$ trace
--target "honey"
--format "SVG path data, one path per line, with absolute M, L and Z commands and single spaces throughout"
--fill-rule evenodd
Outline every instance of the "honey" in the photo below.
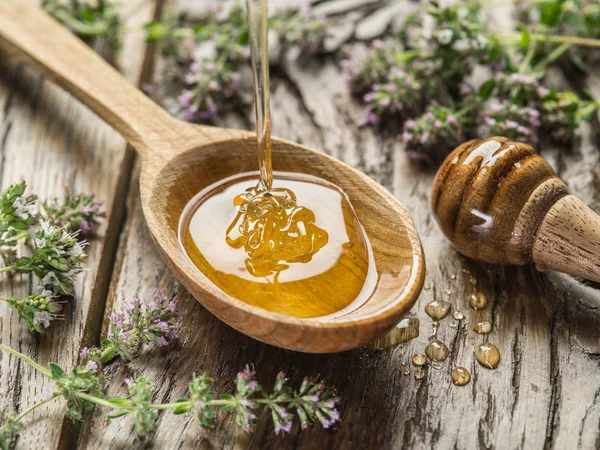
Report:
M 379 281 L 370 244 L 346 195 L 334 185 L 316 177 L 302 174 L 275 172 L 271 201 L 266 203 L 272 210 L 248 215 L 241 210 L 240 193 L 251 193 L 257 185 L 258 173 L 245 173 L 222 180 L 200 192 L 187 206 L 180 223 L 180 240 L 193 263 L 222 291 L 233 297 L 274 312 L 299 317 L 319 317 L 347 311 L 360 306 L 373 294 Z

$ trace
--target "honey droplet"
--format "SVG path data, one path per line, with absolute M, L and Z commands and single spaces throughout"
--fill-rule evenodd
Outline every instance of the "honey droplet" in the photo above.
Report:
M 453 292 L 449 289 L 448 289 L 445 291 L 446 295 L 450 296 L 452 293 Z
M 463 386 L 469 383 L 471 377 L 469 371 L 465 368 L 461 367 L 457 367 L 453 369 L 451 376 L 453 383 L 458 386 Z
M 462 269 L 462 272 L 466 274 L 470 274 L 471 272 L 467 269 Z
M 474 294 L 470 295 L 469 300 L 469 305 L 472 309 L 476 310 L 480 310 L 484 309 L 487 305 L 487 299 L 486 295 L 482 292 L 475 292 Z
M 450 276 L 451 280 L 455 280 L 457 276 L 455 275 L 457 274 L 453 274 Z
M 424 354 L 416 353 L 418 354 L 414 354 L 412 358 L 412 364 L 417 367 L 422 366 L 426 364 L 427 360 L 426 356 Z
M 490 321 L 485 320 L 476 324 L 473 329 L 476 333 L 481 334 L 489 334 L 492 330 L 492 325 Z
M 495 345 L 491 344 L 482 344 L 477 347 L 475 351 L 475 355 L 478 362 L 484 367 L 493 370 L 497 368 L 500 362 L 500 354 L 499 350 Z
M 434 321 L 438 321 L 446 317 L 450 311 L 451 307 L 451 303 L 439 300 L 434 300 L 425 307 L 425 311 Z
M 410 374 L 410 369 L 405 369 L 403 372 L 404 375 L 406 376 Z
M 453 317 L 455 320 L 459 320 L 459 321 L 464 319 L 464 313 L 463 315 L 462 311 L 456 311 L 453 313 Z
M 423 287 L 425 291 L 426 290 L 430 290 L 431 289 L 431 285 L 429 283 L 425 283 Z
M 477 280 L 474 276 L 470 275 L 469 279 L 470 283 L 472 286 L 476 286 L 477 284 Z
M 421 369 L 419 369 L 415 371 L 414 374 L 415 379 L 419 380 L 423 379 L 425 375 L 425 371 Z
M 430 342 L 425 349 L 425 352 L 428 358 L 433 361 L 442 361 L 446 360 L 449 354 L 449 350 L 447 346 L 442 342 L 436 339 Z
M 370 343 L 367 347 L 376 350 L 383 350 L 401 343 L 407 342 L 419 336 L 419 320 L 416 318 L 404 318 L 391 330 L 386 334 Z

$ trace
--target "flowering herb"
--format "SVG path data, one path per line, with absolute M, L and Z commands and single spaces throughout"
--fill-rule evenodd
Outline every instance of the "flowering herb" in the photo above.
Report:
M 111 419 L 129 415 L 134 416 L 136 436 L 148 436 L 158 428 L 158 410 L 170 410 L 176 415 L 191 414 L 202 435 L 212 428 L 218 410 L 234 412 L 236 424 L 249 433 L 255 428 L 260 413 L 267 413 L 273 420 L 276 434 L 291 432 L 295 413 L 298 417 L 302 430 L 318 420 L 324 428 L 329 428 L 341 419 L 337 409 L 340 399 L 322 383 L 305 378 L 297 391 L 289 387 L 285 375 L 281 372 L 277 375 L 272 393 L 266 393 L 256 381 L 254 368 L 248 365 L 236 376 L 234 393 L 218 395 L 210 390 L 213 380 L 207 377 L 194 377 L 189 384 L 188 395 L 171 403 L 152 403 L 152 381 L 144 377 L 134 377 L 125 379 L 128 397 L 105 398 L 102 382 L 102 355 L 107 354 L 101 349 L 82 349 L 80 365 L 68 372 L 55 363 L 50 363 L 47 369 L 19 352 L 0 343 L 0 349 L 20 358 L 56 383 L 56 388 L 41 401 L 18 415 L 6 415 L 6 421 L 0 428 L 0 446 L 7 448 L 8 436 L 24 428 L 23 417 L 39 407 L 59 397 L 66 399 L 65 415 L 75 420 L 82 420 L 84 412 L 100 405 L 113 411 L 107 415 Z M 128 310 L 129 315 L 136 314 Z
M 81 265 L 86 257 L 84 250 L 87 242 L 78 240 L 79 231 L 71 232 L 72 227 L 89 232 L 98 224 L 99 219 L 105 217 L 104 212 L 100 211 L 100 204 L 94 200 L 94 196 L 65 194 L 62 204 L 56 199 L 43 203 L 46 214 L 42 217 L 37 211 L 37 197 L 31 194 L 25 194 L 27 184 L 23 181 L 8 188 L 0 194 L 0 254 L 4 262 L 4 267 L 0 268 L 0 273 L 34 273 L 40 280 L 37 285 L 39 292 L 20 299 L 15 297 L 0 299 L 15 309 L 31 331 L 39 332 L 48 327 L 53 320 L 60 318 L 61 302 L 57 300 L 57 295 L 73 295 L 75 276 L 82 270 Z M 29 255 L 17 256 L 17 245 L 23 241 L 31 250 Z
M 68 27 L 79 36 L 83 38 L 94 38 L 99 37 L 103 39 L 109 49 L 116 50 L 120 48 L 121 44 L 120 36 L 121 30 L 121 23 L 118 8 L 116 4 L 108 0 L 42 0 L 42 7 L 57 20 Z
M 32 240 L 33 256 L 22 256 L 9 265 L 2 268 L 0 272 L 13 271 L 23 273 L 33 273 L 42 280 L 40 284 L 42 288 L 48 289 L 57 294 L 73 295 L 74 291 L 74 276 L 81 271 L 80 264 L 85 260 L 86 256 L 83 249 L 87 243 L 77 240 L 77 232 L 70 233 L 68 227 L 57 227 L 52 225 L 47 221 L 40 219 L 40 228 L 35 234 L 35 239 Z
M 60 302 L 56 301 L 57 296 L 52 291 L 44 289 L 40 294 L 36 294 L 20 299 L 15 297 L 9 298 L 0 298 L 0 300 L 7 302 L 12 307 L 16 309 L 20 317 L 25 320 L 28 326 L 31 331 L 41 332 L 44 328 L 48 328 L 51 321 L 60 317 L 59 313 L 62 308 Z
M 466 113 L 470 110 L 457 111 L 457 109 L 444 107 L 434 103 L 428 107 L 427 111 L 421 116 L 404 122 L 403 131 L 400 137 L 405 146 L 407 154 L 413 160 L 420 160 L 431 163 L 431 158 L 436 158 L 440 162 L 445 156 L 445 151 L 439 152 L 434 149 L 452 147 L 462 143 L 465 138 L 465 130 L 473 125 L 471 117 Z
M 99 219 L 106 217 L 106 213 L 101 210 L 102 203 L 96 201 L 94 195 L 73 194 L 67 189 L 62 199 L 56 198 L 42 203 L 44 211 L 49 219 L 52 223 L 63 227 L 68 225 L 71 230 L 80 230 L 81 234 L 86 235 L 94 235 L 99 224 Z
M 131 359 L 145 343 L 162 347 L 167 346 L 169 342 L 180 337 L 174 322 L 182 314 L 176 311 L 176 304 L 160 291 L 153 299 L 143 304 L 138 296 L 134 296 L 133 303 L 122 313 L 110 315 L 110 325 L 108 338 L 102 341 L 103 348 L 100 360 L 105 363 L 111 360 L 116 355 L 126 359 Z
M 364 124 L 377 125 L 392 121 L 404 123 L 401 139 L 409 157 L 416 160 L 437 163 L 462 140 L 475 135 L 501 135 L 536 145 L 542 136 L 563 143 L 572 139 L 581 120 L 591 118 L 599 105 L 598 101 L 580 99 L 575 93 L 555 91 L 544 86 L 546 67 L 557 62 L 576 45 L 600 45 L 600 41 L 589 40 L 594 37 L 579 30 L 584 39 L 574 36 L 550 36 L 551 28 L 561 24 L 568 11 L 583 20 L 597 12 L 594 7 L 585 7 L 585 13 L 577 12 L 571 4 L 586 2 L 538 1 L 540 27 L 532 32 L 522 27 L 520 33 L 497 33 L 486 37 L 480 13 L 482 7 L 478 1 L 458 2 L 446 0 L 429 0 L 418 13 L 410 14 L 402 25 L 397 40 L 375 41 L 364 56 L 342 60 L 340 64 L 351 91 L 361 96 L 365 106 Z M 488 65 L 494 75 L 478 88 L 470 85 L 467 77 L 477 63 Z M 419 83 L 398 83 L 398 73 L 404 76 Z M 548 37 L 546 42 L 539 36 Z
M 479 1 L 473 0 L 462 2 L 455 2 L 447 0 L 430 0 L 420 13 L 409 16 L 401 30 L 400 35 L 408 47 L 420 51 L 415 61 L 420 73 L 427 77 L 434 77 L 441 81 L 456 84 L 462 82 L 465 77 L 470 74 L 476 62 L 483 58 L 487 53 L 487 38 L 482 34 L 480 14 L 481 5 Z

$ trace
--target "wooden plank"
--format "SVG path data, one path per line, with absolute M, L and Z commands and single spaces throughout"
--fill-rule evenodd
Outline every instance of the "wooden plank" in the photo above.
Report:
M 126 151 L 124 140 L 86 108 L 55 86 L 21 65 L 17 66 L 3 58 L 0 73 L 0 99 L 3 109 L 0 125 L 2 147 L 1 188 L 26 178 L 32 190 L 42 198 L 62 195 L 65 185 L 75 192 L 95 193 L 109 213 L 109 219 L 100 227 L 98 239 L 93 239 L 88 249 L 87 270 L 78 276 L 75 299 L 65 305 L 65 320 L 52 325 L 51 329 L 39 336 L 31 334 L 13 311 L 4 304 L 0 305 L 0 334 L 2 343 L 18 349 L 43 364 L 54 361 L 66 367 L 73 367 L 82 346 L 95 342 L 99 334 L 110 275 L 124 213 L 125 197 L 132 165 L 132 151 Z M 57 400 L 27 418 L 28 426 L 11 444 L 26 449 L 69 447 L 76 427 L 61 414 L 65 404 Z M 16 359 L 2 354 L 0 365 L 0 408 L 20 411 L 40 400 L 43 390 L 50 384 L 28 366 Z M 116 63 L 128 78 L 135 82 L 139 79 L 145 45 L 139 34 L 130 34 Z M 33 277 L 22 276 L 2 279 L 5 295 L 26 296 L 36 288 L 37 282 Z M 153 2 L 145 0 L 126 20 L 131 26 L 152 16 Z
M 420 336 L 411 342 L 382 352 L 361 349 L 334 355 L 308 355 L 278 349 L 247 338 L 214 318 L 181 288 L 155 251 L 140 209 L 136 179 L 128 194 L 129 214 L 121 239 L 109 296 L 111 304 L 105 316 L 122 309 L 136 292 L 147 299 L 160 289 L 175 297 L 184 313 L 182 338 L 176 348 L 149 352 L 129 364 L 114 363 L 107 378 L 109 395 L 124 395 L 123 378 L 134 373 L 151 377 L 156 381 L 155 399 L 165 402 L 184 395 L 193 373 L 215 377 L 217 393 L 232 390 L 235 374 L 248 361 L 256 364 L 261 385 L 269 387 L 279 369 L 289 373 L 291 384 L 298 386 L 303 376 L 321 374 L 328 383 L 338 387 L 343 398 L 342 423 L 333 432 L 316 427 L 300 434 L 296 427 L 290 436 L 274 436 L 271 420 L 263 419 L 250 437 L 237 430 L 231 416 L 219 415 L 214 432 L 201 438 L 192 420 L 161 412 L 159 429 L 151 439 L 139 442 L 133 436 L 130 417 L 109 422 L 100 409 L 88 418 L 78 444 L 80 448 L 415 448 L 597 448 L 599 444 L 600 380 L 596 376 L 600 351 L 597 332 L 599 295 L 597 289 L 565 275 L 537 273 L 532 267 L 498 267 L 471 262 L 457 254 L 442 235 L 428 210 L 432 174 L 410 164 L 394 136 L 358 126 L 362 109 L 348 94 L 335 63 L 328 58 L 321 62 L 287 60 L 282 70 L 273 78 L 272 109 L 274 133 L 327 152 L 361 169 L 392 191 L 411 210 L 422 239 L 428 263 L 430 289 L 424 291 L 410 315 L 421 319 Z M 575 193 L 589 203 L 598 202 L 598 130 L 584 125 L 581 143 L 568 153 L 554 147 L 542 150 Z M 451 354 L 440 370 L 429 367 L 423 381 L 411 376 L 410 356 L 423 350 L 433 329 L 423 307 L 434 298 L 448 300 L 467 317 L 458 325 L 452 317 L 442 320 L 438 337 L 449 345 Z M 497 371 L 484 370 L 474 359 L 473 348 L 486 340 L 499 346 L 503 358 Z M 473 288 L 464 270 L 469 270 L 491 303 L 485 311 L 470 311 L 466 301 Z M 450 369 L 462 365 L 472 372 L 472 382 L 464 388 L 451 385 Z M 486 338 L 471 331 L 477 320 L 490 319 L 495 330 Z M 253 120 L 233 115 L 221 124 L 238 127 Z M 592 88 L 600 85 L 596 78 L 589 81 Z

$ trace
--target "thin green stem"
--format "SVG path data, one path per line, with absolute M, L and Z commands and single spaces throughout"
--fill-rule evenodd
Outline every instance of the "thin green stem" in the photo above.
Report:
M 559 46 L 553 50 L 550 54 L 536 65 L 535 69 L 536 71 L 541 70 L 553 62 L 557 59 L 569 49 L 571 48 L 571 44 L 564 43 Z
M 14 270 L 17 268 L 13 265 L 9 265 L 11 266 L 5 266 L 7 267 L 0 268 L 0 273 L 7 272 L 13 270 Z
M 100 24 L 93 25 L 87 24 L 76 19 L 67 13 L 61 12 L 57 12 L 56 17 L 64 23 L 68 25 L 74 29 L 77 33 L 85 35 L 94 36 L 105 34 L 108 28 L 106 24 L 101 22 Z
M 76 395 L 76 396 L 82 399 L 98 405 L 113 409 L 123 409 L 125 408 L 120 408 L 112 404 L 105 400 L 88 394 L 83 392 L 78 392 L 74 394 Z
M 534 41 L 529 47 L 527 53 L 520 66 L 518 72 L 522 74 L 527 71 L 535 54 L 536 49 L 538 44 Z
M 28 414 L 30 413 L 41 406 L 46 404 L 59 397 L 58 395 L 53 395 L 53 396 L 43 400 L 35 404 L 18 415 L 15 420 L 19 421 Z
M 539 33 L 533 33 L 529 35 L 530 39 L 534 41 L 555 43 L 562 44 L 568 44 L 577 46 L 600 47 L 600 39 L 584 38 L 575 36 L 553 35 L 547 35 Z M 508 45 L 518 44 L 521 40 L 521 33 L 512 32 L 510 33 L 494 33 L 493 36 L 497 38 L 502 43 Z
M 0 344 L 0 349 L 12 354 L 17 357 L 21 359 L 27 363 L 46 376 L 51 378 L 51 372 L 34 361 L 30 358 L 13 349 L 2 344 Z
M 13 236 L 3 240 L 3 243 L 15 242 L 21 239 L 29 236 L 29 234 L 28 230 L 23 230 Z

